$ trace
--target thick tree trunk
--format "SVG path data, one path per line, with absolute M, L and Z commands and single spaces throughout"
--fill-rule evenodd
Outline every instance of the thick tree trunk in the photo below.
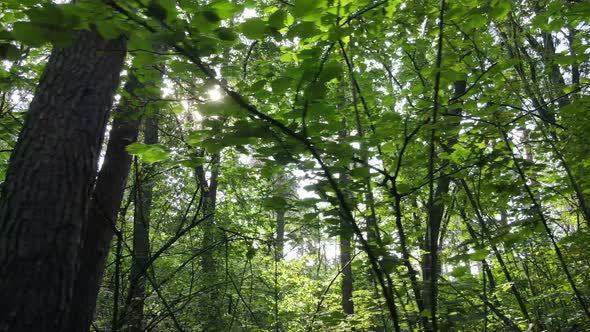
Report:
M 150 216 L 152 204 L 153 188 L 153 181 L 150 176 L 152 167 L 147 164 L 143 164 L 143 170 L 142 175 L 137 177 L 142 179 L 136 182 L 137 190 L 138 194 L 135 201 L 135 210 L 133 234 L 133 250 L 132 263 L 129 281 L 130 303 L 128 311 L 129 322 L 127 330 L 131 332 L 140 332 L 144 330 L 144 306 L 146 278 L 149 260 L 149 249 L 150 245 L 149 238 Z M 144 140 L 145 144 L 158 144 L 158 119 L 156 114 L 146 119 L 144 134 Z
M 3 189 L 0 211 L 0 323 L 0 331 L 71 331 L 68 327 L 68 319 L 73 316 L 74 282 L 77 270 L 82 223 L 86 218 L 91 199 L 90 194 L 95 181 L 99 154 L 106 124 L 126 51 L 123 39 L 105 41 L 94 31 L 79 32 L 72 47 L 54 49 L 46 66 L 32 102 L 22 131 L 12 156 Z

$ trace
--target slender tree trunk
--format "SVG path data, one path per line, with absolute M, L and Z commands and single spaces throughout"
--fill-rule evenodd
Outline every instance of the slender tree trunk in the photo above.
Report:
M 279 263 L 283 261 L 284 253 L 284 242 L 285 220 L 285 211 L 280 211 L 276 213 L 277 223 L 277 229 L 275 250 L 274 275 L 274 320 L 275 318 L 274 326 L 274 330 L 278 332 L 284 330 L 283 323 L 281 320 L 279 306 L 280 308 L 280 302 L 283 298 L 280 285 L 279 280 L 281 273 L 279 269 Z
M 203 222 L 203 248 L 208 248 L 203 253 L 201 259 L 201 268 L 207 294 L 205 299 L 201 304 L 202 308 L 201 313 L 203 324 L 203 331 L 211 331 L 211 332 L 223 330 L 222 312 L 218 286 L 212 285 L 218 281 L 217 261 L 214 254 L 216 246 L 221 239 L 221 235 L 216 226 L 214 215 L 216 207 L 216 202 L 218 182 L 220 158 L 220 154 L 216 153 L 211 156 L 211 174 L 208 182 L 205 176 L 205 171 L 201 165 L 196 169 L 197 179 L 201 188 L 203 197 L 203 207 L 204 215 L 211 215 L 208 219 Z
M 113 288 L 113 305 L 112 309 L 111 330 L 116 331 L 118 324 L 119 312 L 119 308 L 121 296 L 121 267 L 123 259 L 123 236 L 118 236 L 116 242 L 115 265 Z M 124 229 L 121 233 L 125 233 Z
M 502 256 L 496 244 L 492 243 L 490 244 L 493 253 L 497 260 L 505 277 L 507 282 L 511 284 L 510 289 L 514 296 L 517 302 L 523 316 L 528 323 L 532 323 L 525 301 L 516 283 L 515 283 L 511 273 Z M 465 180 L 461 178 L 460 182 L 469 201 L 475 213 L 483 235 L 488 241 L 491 241 L 492 237 L 482 215 L 479 207 Z M 495 284 L 493 281 L 493 276 L 490 272 L 490 285 Z M 471 232 L 473 237 L 473 232 L 468 225 L 468 229 Z M 503 217 L 506 214 L 502 213 Z
M 569 48 L 570 55 L 575 59 L 577 55 L 576 53 L 575 47 L 577 32 L 576 28 L 568 28 L 569 33 L 567 37 Z M 576 61 L 575 63 L 571 64 L 572 82 L 578 88 L 580 84 L 580 64 Z M 576 95 L 571 96 L 575 99 Z
M 341 309 L 346 315 L 350 315 L 354 314 L 353 289 L 353 275 L 351 263 L 352 253 L 351 243 L 352 239 L 352 231 L 347 221 L 341 217 L 339 226 L 340 230 L 339 234 L 340 266 L 342 270 L 341 291 Z M 345 174 L 340 175 L 340 186 L 345 187 L 347 183 L 347 179 Z M 345 133 L 345 128 L 341 131 Z M 342 134 L 341 137 L 345 137 Z
M 353 232 L 347 220 L 343 217 L 344 213 L 342 213 L 340 218 L 339 227 L 339 249 L 340 253 L 339 257 L 342 277 L 341 278 L 341 309 L 346 315 L 350 315 L 354 314 L 353 290 L 353 278 L 351 262 L 352 254 L 351 244 Z M 343 87 L 339 92 L 338 107 L 339 113 L 343 114 L 343 118 L 341 122 L 341 128 L 339 134 L 339 139 L 345 139 L 348 135 L 346 119 L 343 113 L 343 109 L 346 102 L 346 99 Z M 358 108 L 356 104 L 356 90 L 354 84 L 354 78 L 352 70 L 351 58 L 348 63 L 348 67 L 352 85 L 352 91 L 355 114 L 358 115 Z M 345 188 L 348 182 L 347 174 L 340 174 L 339 183 L 340 187 Z
M 395 221 L 400 244 L 400 248 L 402 252 L 403 263 L 407 270 L 411 286 L 415 299 L 418 310 L 420 313 L 424 310 L 424 306 L 419 281 L 418 283 L 417 273 L 410 260 L 410 252 L 407 245 L 407 238 L 403 226 L 402 221 L 401 198 L 396 188 L 394 193 L 395 205 L 394 203 L 395 215 Z M 427 326 L 427 317 L 419 316 L 423 327 Z
M 371 181 L 371 176 L 370 174 L 363 179 L 366 191 L 364 197 L 367 210 L 365 219 L 366 223 L 367 241 L 377 252 L 384 253 L 384 247 L 382 243 L 375 211 L 375 203 Z M 351 94 L 356 128 L 357 134 L 361 141 L 360 147 L 362 164 L 360 166 L 366 167 L 368 164 L 368 158 L 369 152 L 365 144 L 362 142 L 365 136 L 365 133 L 362 122 L 359 107 L 359 98 L 357 94 L 357 84 L 354 72 L 353 50 L 352 47 L 353 43 L 349 43 L 349 57 L 347 62 L 351 83 Z M 345 122 L 342 127 L 341 136 L 342 138 L 342 132 L 345 136 L 346 134 Z M 363 107 L 367 107 L 366 106 L 363 102 Z
M 284 246 L 285 240 L 284 236 L 285 232 L 285 225 L 286 209 L 281 209 L 276 212 L 276 221 L 277 223 L 275 245 L 275 260 L 274 265 L 275 269 L 274 274 L 274 314 L 275 316 L 274 331 L 284 331 L 284 325 L 280 318 L 280 313 L 279 309 L 280 303 L 283 297 L 279 283 L 279 278 L 281 275 L 279 268 L 279 263 L 283 261 L 284 257 Z M 286 200 L 288 198 L 289 188 L 288 178 L 287 174 L 280 174 L 275 177 L 274 186 L 274 191 Z
M 424 308 L 430 311 L 431 320 L 426 328 L 429 331 L 437 331 L 436 316 L 438 297 L 438 277 L 440 274 L 440 265 L 438 261 L 439 249 L 438 244 L 445 206 L 444 201 L 444 196 L 448 194 L 451 180 L 450 176 L 441 171 L 441 174 L 437 183 L 436 190 L 431 191 L 428 204 L 428 220 L 424 244 L 425 254 L 422 261 L 424 287 L 421 295 Z M 456 81 L 454 84 L 454 97 L 458 97 L 464 94 L 466 90 L 466 81 Z M 449 119 L 449 131 L 459 126 L 459 120 L 456 116 Z M 448 138 L 447 148 L 451 148 L 457 141 L 456 134 Z M 461 115 L 462 109 L 458 108 L 449 111 L 450 115 Z M 432 140 L 431 144 L 435 144 Z M 430 167 L 431 171 L 434 168 Z M 430 176 L 435 176 L 431 173 Z
M 128 322 L 127 330 L 131 332 L 140 332 L 144 331 L 144 307 L 146 280 L 146 275 L 148 270 L 150 241 L 149 238 L 150 216 L 152 204 L 153 188 L 153 180 L 151 176 L 153 169 L 151 165 L 144 163 L 141 168 L 141 172 L 136 171 L 137 178 L 136 185 L 138 194 L 135 200 L 135 209 L 133 235 L 133 248 L 132 263 L 129 281 L 129 289 L 130 305 L 128 311 Z M 144 140 L 144 144 L 157 144 L 159 140 L 158 137 L 158 114 L 153 114 L 145 119 Z
M 275 261 L 280 261 L 283 259 L 284 255 L 284 244 L 285 222 L 285 211 L 281 211 L 276 214 L 277 225 L 276 246 Z
M 542 54 L 544 62 L 546 68 L 550 68 L 550 91 L 553 100 L 560 96 L 562 97 L 556 100 L 560 109 L 571 104 L 574 96 L 562 96 L 565 85 L 565 81 L 561 72 L 560 67 L 555 61 L 556 52 L 554 39 L 551 32 L 545 32 L 543 35 L 543 50 Z M 544 124 L 545 129 L 549 131 L 551 138 L 546 138 L 557 156 L 569 179 L 578 200 L 578 204 L 587 225 L 590 229 L 590 195 L 584 192 L 584 188 L 579 184 L 584 182 L 576 177 L 564 155 L 557 145 L 560 138 L 554 129 Z M 579 86 L 579 79 L 580 75 L 578 67 L 572 64 L 572 83 Z M 570 32 L 571 36 L 568 43 L 572 44 L 575 40 L 575 29 Z M 569 52 L 575 53 L 571 47 Z M 541 109 L 547 108 L 542 104 Z M 556 142 L 550 141 L 552 137 Z M 552 115 L 552 119 L 555 119 L 555 115 Z M 547 114 L 551 111 L 546 110 Z
M 564 153 L 567 149 L 560 150 L 558 144 L 561 138 L 551 126 L 556 123 L 556 116 L 545 102 L 542 92 L 535 88 L 539 83 L 536 76 L 535 62 L 524 47 L 518 45 L 516 40 L 513 47 L 509 44 L 510 39 L 506 33 L 501 33 L 506 48 L 511 58 L 520 60 L 523 55 L 530 64 L 531 71 L 530 80 L 527 76 L 522 63 L 514 66 L 521 80 L 525 93 L 531 100 L 534 107 L 539 113 L 542 120 L 549 123 L 541 123 L 541 131 L 548 130 L 550 138 L 546 138 L 561 164 L 576 195 L 579 208 L 586 223 L 590 228 L 590 195 L 584 193 L 583 181 L 578 180 L 580 176 L 572 168 Z M 528 41 L 542 58 L 544 67 L 550 72 L 549 77 L 550 85 L 548 89 L 549 99 L 561 97 L 556 100 L 560 108 L 567 106 L 575 99 L 575 94 L 571 96 L 562 96 L 565 82 L 559 66 L 554 60 L 556 55 L 554 40 L 551 33 L 542 33 L 543 43 L 537 42 L 533 36 L 528 35 Z M 576 64 L 572 64 L 572 83 L 579 86 L 579 68 Z M 570 46 L 575 42 L 575 30 L 571 30 L 569 37 Z M 523 30 L 513 22 L 511 27 L 517 31 Z M 574 49 L 570 47 L 571 56 L 575 55 Z
M 69 328 L 69 319 L 76 316 L 74 283 L 79 262 L 82 225 L 87 216 L 106 124 L 126 52 L 123 39 L 105 41 L 94 31 L 79 32 L 72 46 L 53 50 L 37 88 L 17 144 L 12 155 L 3 189 L 0 210 L 0 325 L 0 331 L 81 331 Z
M 350 315 L 354 314 L 353 289 L 353 278 L 351 262 L 352 253 L 351 244 L 351 232 L 345 220 L 340 222 L 340 237 L 339 241 L 340 255 L 340 265 L 342 269 L 341 299 L 341 308 L 346 315 Z
M 549 225 L 548 220 L 539 201 L 538 197 L 534 193 L 532 188 L 529 184 L 529 180 L 520 164 L 520 162 L 513 152 L 511 156 L 514 163 L 514 166 L 523 184 L 527 195 L 531 201 L 534 212 L 539 218 L 547 236 L 551 242 L 553 248 L 560 264 L 576 299 L 590 322 L 590 310 L 583 295 L 579 290 L 562 253 L 554 234 Z M 503 136 L 503 139 L 507 146 L 511 148 L 512 144 L 508 137 L 508 134 L 500 128 Z
M 276 233 L 276 238 L 275 261 L 277 262 L 282 261 L 284 256 L 284 240 L 285 226 L 285 222 L 286 210 L 282 209 L 276 212 L 276 220 L 277 224 Z M 287 174 L 281 174 L 276 177 L 275 185 L 277 188 L 280 196 L 287 200 L 288 192 L 286 187 L 287 185 Z

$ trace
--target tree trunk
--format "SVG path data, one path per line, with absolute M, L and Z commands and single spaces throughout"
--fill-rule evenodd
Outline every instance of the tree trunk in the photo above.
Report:
M 0 331 L 70 331 L 67 320 L 73 316 L 74 283 L 77 270 L 82 227 L 91 203 L 90 197 L 95 180 L 99 156 L 107 120 L 126 52 L 124 39 L 105 41 L 94 31 L 79 32 L 72 46 L 53 50 L 36 91 L 8 168 L 7 179 L 3 186 L 0 214 Z
M 136 181 L 137 191 L 138 194 L 135 201 L 135 210 L 133 234 L 133 250 L 132 263 L 129 281 L 130 305 L 128 311 L 129 322 L 127 330 L 131 332 L 140 332 L 144 330 L 144 303 L 145 295 L 146 277 L 149 261 L 149 246 L 150 248 L 149 236 L 150 214 L 152 205 L 153 187 L 153 181 L 150 176 L 152 172 L 152 167 L 148 164 L 143 163 L 142 172 L 136 176 L 140 181 Z M 146 119 L 144 133 L 144 140 L 145 144 L 158 144 L 158 122 L 157 113 Z
M 152 86 L 157 86 L 159 82 L 140 83 L 138 68 L 134 65 L 130 72 L 129 78 L 124 87 L 125 93 L 113 117 L 113 121 L 103 166 L 99 173 L 91 204 L 91 208 L 84 228 L 80 262 L 80 269 L 77 277 L 75 291 L 75 306 L 76 314 L 72 319 L 71 331 L 87 331 L 93 316 L 111 241 L 115 232 L 116 220 L 126 185 L 132 159 L 126 150 L 127 145 L 137 140 L 139 129 L 139 120 L 148 101 L 160 97 L 153 94 Z
M 507 282 L 511 284 L 510 288 L 518 304 L 522 314 L 528 323 L 532 323 L 524 298 L 521 293 L 510 272 L 496 244 L 492 243 L 492 236 L 488 228 L 472 192 L 469 188 L 465 180 L 461 178 L 460 183 L 476 215 L 476 219 L 480 225 L 481 231 L 483 235 L 491 244 L 492 251 L 498 262 L 505 277 Z M 468 230 L 473 238 L 475 233 L 468 225 Z M 493 282 L 493 276 L 490 272 L 490 282 Z M 502 219 L 505 219 L 505 213 L 501 212 Z M 489 289 L 493 292 L 493 289 Z
M 216 226 L 214 215 L 215 213 L 219 171 L 220 163 L 220 156 L 218 152 L 211 155 L 211 174 L 208 182 L 207 181 L 204 168 L 200 166 L 196 168 L 197 179 L 201 188 L 203 197 L 203 216 L 211 215 L 203 223 L 203 239 L 202 246 L 207 249 L 203 252 L 200 263 L 202 271 L 202 275 L 207 294 L 201 304 L 201 311 L 203 323 L 203 331 L 216 331 L 223 330 L 222 314 L 220 293 L 218 287 L 212 284 L 217 283 L 219 276 L 217 268 L 217 261 L 214 254 L 217 246 L 222 237 Z
M 277 225 L 276 229 L 275 250 L 274 257 L 275 261 L 274 265 L 275 269 L 274 274 L 274 314 L 275 318 L 274 329 L 276 331 L 284 331 L 284 326 L 280 318 L 280 313 L 279 309 L 280 303 L 283 297 L 281 293 L 281 287 L 279 287 L 279 281 L 281 272 L 278 268 L 280 263 L 284 258 L 285 230 L 286 207 L 281 209 L 276 211 L 276 219 Z M 279 174 L 274 177 L 273 185 L 275 194 L 287 200 L 289 196 L 290 188 L 289 179 L 287 174 Z
M 440 265 L 438 261 L 439 251 L 438 247 L 441 224 L 444 214 L 444 196 L 448 194 L 451 180 L 450 176 L 441 171 L 441 175 L 437 182 L 436 190 L 430 194 L 428 205 L 428 220 L 424 244 L 424 254 L 422 263 L 423 271 L 423 281 L 424 287 L 421 295 L 424 308 L 430 311 L 431 320 L 428 322 L 427 331 L 437 331 L 437 326 L 436 317 L 438 305 L 438 277 L 440 274 Z M 454 81 L 454 98 L 462 96 L 466 90 L 466 81 Z M 449 119 L 450 124 L 448 129 L 452 132 L 454 128 L 458 127 L 460 123 L 459 119 L 457 117 Z M 451 148 L 458 141 L 455 133 L 455 135 L 448 138 L 447 148 Z M 460 115 L 462 110 L 459 108 L 453 110 L 449 110 L 449 114 Z M 457 134 L 460 131 L 456 130 Z M 434 174 L 429 175 L 434 177 Z
M 340 237 L 339 241 L 340 255 L 340 264 L 342 271 L 341 298 L 341 308 L 346 315 L 350 315 L 354 314 L 353 289 L 353 279 L 351 261 L 352 256 L 351 253 L 351 232 L 348 225 L 345 221 L 341 221 L 340 226 Z
M 285 211 L 280 211 L 276 213 L 277 226 L 276 245 L 275 261 L 279 262 L 283 260 L 284 254 L 284 244 L 285 222 Z
M 354 314 L 353 289 L 353 279 L 351 261 L 352 257 L 351 252 L 352 231 L 348 221 L 341 216 L 339 226 L 339 235 L 340 267 L 342 271 L 341 290 L 341 309 L 346 315 L 350 315 Z M 341 139 L 345 139 L 347 135 L 346 120 L 343 118 L 339 135 Z M 345 174 L 340 175 L 339 183 L 341 187 L 346 187 L 348 180 Z

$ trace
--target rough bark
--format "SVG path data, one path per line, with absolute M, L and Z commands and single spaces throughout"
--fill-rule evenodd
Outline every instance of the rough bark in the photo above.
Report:
M 105 41 L 94 31 L 83 31 L 78 34 L 74 43 L 69 48 L 57 48 L 53 50 L 37 88 L 17 144 L 12 155 L 3 189 L 0 212 L 0 331 L 69 331 L 68 318 L 73 317 L 74 283 L 77 270 L 82 223 L 86 218 L 91 200 L 90 196 L 95 181 L 99 155 L 107 120 L 126 52 L 123 39 Z

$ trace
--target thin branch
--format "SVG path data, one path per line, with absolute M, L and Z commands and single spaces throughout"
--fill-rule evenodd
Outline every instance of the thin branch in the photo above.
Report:
M 314 313 L 308 326 L 307 331 L 312 331 L 313 324 L 317 316 L 320 311 L 326 296 L 331 287 L 339 276 L 341 275 L 345 268 L 349 266 L 354 259 L 358 256 L 360 252 L 356 252 L 351 258 L 345 265 L 341 267 L 338 271 L 333 277 L 324 291 L 320 297 Z
M 242 79 L 245 80 L 247 75 L 247 66 L 251 56 L 254 48 L 258 43 L 259 41 L 257 40 L 253 42 L 248 49 L 248 51 L 242 67 L 243 67 L 242 75 Z

